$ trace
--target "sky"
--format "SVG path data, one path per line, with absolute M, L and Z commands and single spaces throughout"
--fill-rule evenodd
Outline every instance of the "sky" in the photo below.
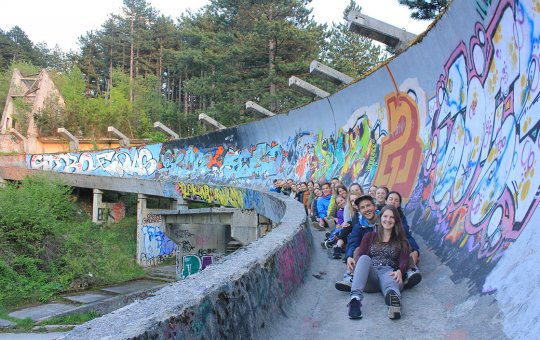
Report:
M 0 29 L 8 31 L 15 26 L 19 26 L 27 35 L 34 44 L 45 42 L 49 48 L 53 48 L 57 45 L 65 52 L 70 50 L 78 51 L 78 37 L 82 36 L 92 30 L 98 30 L 110 14 L 120 14 L 123 3 L 122 0 L 94 0 L 90 1 L 72 0 L 12 0 L 2 2 L 0 14 Z M 410 12 L 408 8 L 398 4 L 398 0 L 356 0 L 356 3 L 362 7 L 362 13 L 374 18 L 388 23 L 416 34 L 422 33 L 428 26 L 429 22 L 410 19 Z M 313 0 L 309 6 L 313 9 L 312 15 L 318 23 L 329 23 L 342 21 L 342 13 L 350 0 Z M 207 4 L 209 0 L 150 0 L 149 3 L 161 13 L 175 19 L 188 9 L 195 11 Z

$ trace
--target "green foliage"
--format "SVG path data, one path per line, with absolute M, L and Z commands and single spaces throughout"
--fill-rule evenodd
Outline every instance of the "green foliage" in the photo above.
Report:
M 422 20 L 429 20 L 433 19 L 445 8 L 449 1 L 447 0 L 398 0 L 401 5 L 406 5 L 409 9 L 413 10 L 411 17 L 415 19 Z
M 324 63 L 354 78 L 361 76 L 371 68 L 379 63 L 386 57 L 381 48 L 373 43 L 370 39 L 363 37 L 349 31 L 345 19 L 351 10 L 358 11 L 362 9 L 356 4 L 355 0 L 350 0 L 349 5 L 344 9 L 343 14 L 344 18 L 343 22 L 333 24 L 329 32 L 328 42 L 323 49 L 321 54 Z
M 46 320 L 39 323 L 39 325 L 77 325 L 82 324 L 95 318 L 99 316 L 95 311 L 88 311 L 90 312 L 70 314 L 62 316 L 54 317 Z
M 85 279 L 86 284 L 99 285 L 120 282 L 142 276 L 144 271 L 135 263 L 136 243 L 136 224 L 134 220 L 127 219 L 114 226 L 100 227 L 93 224 L 85 217 L 80 217 L 71 196 L 71 189 L 45 177 L 38 176 L 25 178 L 19 186 L 11 184 L 0 190 L 0 284 L 3 288 L 0 292 L 0 306 L 10 308 L 27 303 L 45 301 L 70 288 L 71 283 Z

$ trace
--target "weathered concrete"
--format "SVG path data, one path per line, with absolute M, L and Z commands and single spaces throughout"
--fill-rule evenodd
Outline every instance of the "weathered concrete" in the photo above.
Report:
M 157 281 L 143 280 L 139 280 L 116 286 L 109 287 L 103 288 L 101 290 L 109 293 L 122 294 L 128 294 L 144 290 L 158 286 L 162 285 L 162 283 Z
M 334 287 L 335 282 L 342 279 L 346 266 L 339 260 L 331 259 L 330 251 L 324 250 L 319 246 L 315 248 L 304 286 L 293 295 L 283 308 L 282 313 L 276 314 L 261 331 L 256 339 L 310 339 L 315 340 L 364 338 L 371 339 L 507 339 L 502 331 L 501 316 L 494 295 L 472 296 L 466 292 L 470 282 L 464 281 L 456 284 L 451 280 L 452 272 L 448 267 L 441 263 L 432 250 L 415 234 L 422 250 L 420 266 L 423 277 L 422 282 L 414 288 L 403 291 L 403 312 L 400 320 L 390 320 L 387 316 L 387 310 L 381 293 L 365 294 L 362 310 L 362 320 L 350 320 L 347 315 L 348 293 L 337 291 Z M 314 231 L 315 243 L 324 237 L 322 231 Z
M 130 139 L 125 135 L 119 131 L 119 130 L 112 126 L 109 126 L 107 130 L 107 131 L 112 133 L 118 137 L 120 146 L 124 148 L 126 148 L 130 147 Z
M 163 132 L 169 136 L 173 139 L 177 139 L 179 138 L 179 134 L 178 134 L 168 127 L 162 123 L 158 121 L 156 122 L 154 122 L 154 128 L 155 128 Z
M 301 205 L 289 199 L 278 198 L 285 201 L 287 208 L 281 220 L 281 225 L 262 239 L 254 242 L 242 250 L 227 257 L 221 264 L 209 267 L 185 280 L 168 286 L 159 291 L 150 299 L 138 301 L 116 312 L 91 321 L 74 329 L 66 338 L 99 338 L 109 336 L 117 338 L 140 337 L 158 338 L 181 337 L 213 338 L 226 337 L 236 333 L 236 338 L 252 338 L 267 321 L 268 317 L 279 311 L 280 307 L 304 279 L 311 252 L 311 234 L 306 224 L 306 219 Z M 113 323 L 117 325 L 115 331 L 111 332 Z
M 218 130 L 222 130 L 227 128 L 226 127 L 213 118 L 203 113 L 200 113 L 198 117 L 199 121 L 205 124 L 206 125 Z
M 69 141 L 69 147 L 70 151 L 77 151 L 79 148 L 79 140 L 71 133 L 66 129 L 64 128 L 58 128 L 57 131 L 60 134 Z
M 275 115 L 275 113 L 263 107 L 252 101 L 247 101 L 245 105 L 246 110 L 257 113 L 260 113 L 266 116 L 270 117 Z
M 348 14 L 349 28 L 350 31 L 369 38 L 383 43 L 398 51 L 403 49 L 417 36 L 407 31 L 368 16 L 359 12 L 352 11 Z
M 174 198 L 178 197 L 245 209 L 255 208 L 260 215 L 279 222 L 287 210 L 281 200 L 249 188 L 270 188 L 273 178 L 324 181 L 337 175 L 347 184 L 357 182 L 366 187 L 372 184 L 385 185 L 400 192 L 413 230 L 424 238 L 444 265 L 448 265 L 456 292 L 470 294 L 470 300 L 480 300 L 490 294 L 496 298 L 506 337 L 533 338 L 539 333 L 540 306 L 534 300 L 539 290 L 528 259 L 538 243 L 535 222 L 539 219 L 540 185 L 540 147 L 538 143 L 540 94 L 537 51 L 539 8 L 533 0 L 478 1 L 454 0 L 448 9 L 422 38 L 365 78 L 321 100 L 273 117 L 191 138 L 117 150 L 105 150 L 96 152 L 31 155 L 16 169 L 0 168 L 0 177 L 11 180 L 33 170 L 60 174 L 71 184 L 109 190 L 128 191 Z M 157 243 L 149 245 L 149 252 L 158 255 L 172 249 Z M 266 240 L 282 227 L 278 227 L 259 241 Z M 462 309 L 470 308 L 471 303 L 462 305 Z
M 13 327 L 14 326 L 17 324 L 8 320 L 0 319 L 0 329 Z
M 295 76 L 291 76 L 288 81 L 289 87 L 293 88 L 299 92 L 305 95 L 314 97 L 323 98 L 327 97 L 331 94 Z
M 77 306 L 61 303 L 49 303 L 51 304 L 40 305 L 19 310 L 9 313 L 9 316 L 21 319 L 30 318 L 34 321 L 38 321 L 46 319 L 60 314 L 67 311 L 71 310 Z
M 53 340 L 58 339 L 65 336 L 66 332 L 52 332 L 50 333 L 3 333 L 5 334 L 0 333 L 0 340 Z
M 103 223 L 101 218 L 98 217 L 99 213 L 99 208 L 101 207 L 102 201 L 103 191 L 102 191 L 98 189 L 93 189 L 92 211 L 92 222 L 97 223 Z
M 85 294 L 73 295 L 69 295 L 63 296 L 63 298 L 74 302 L 85 304 L 91 303 L 99 301 L 104 300 L 111 297 L 110 295 L 101 294 L 97 293 L 83 293 Z
M 334 69 L 315 60 L 313 60 L 310 64 L 309 72 L 320 77 L 324 79 L 329 80 L 337 84 L 348 84 L 350 83 L 355 79 L 341 72 Z

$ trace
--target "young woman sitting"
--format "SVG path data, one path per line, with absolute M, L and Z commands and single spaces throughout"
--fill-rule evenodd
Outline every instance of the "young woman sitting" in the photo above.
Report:
M 406 238 L 397 209 L 393 206 L 386 205 L 381 209 L 380 224 L 375 231 L 369 233 L 364 236 L 359 247 L 355 249 L 353 261 L 355 267 L 351 290 L 348 315 L 352 319 L 358 319 L 362 317 L 361 309 L 364 292 L 374 292 L 381 291 L 385 298 L 385 302 L 388 307 L 388 318 L 398 320 L 401 316 L 401 291 L 403 287 L 403 274 L 407 270 L 409 262 L 409 244 Z

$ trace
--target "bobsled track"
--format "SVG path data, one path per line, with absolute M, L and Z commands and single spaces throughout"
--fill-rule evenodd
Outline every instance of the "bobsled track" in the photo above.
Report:
M 324 99 L 280 115 L 201 136 L 139 147 L 76 153 L 5 156 L 0 159 L 0 178 L 17 180 L 26 173 L 45 172 L 75 186 L 208 201 L 241 208 L 250 208 L 280 224 L 272 232 L 197 274 L 166 287 L 151 296 L 75 328 L 66 339 L 127 338 L 239 338 L 352 338 L 531 339 L 540 336 L 540 263 L 539 199 L 540 173 L 536 173 L 540 159 L 540 5 L 539 1 L 454 0 L 433 27 L 418 41 L 394 59 L 365 78 Z M 323 235 L 309 227 L 302 205 L 288 198 L 267 192 L 274 178 L 285 178 L 323 180 L 336 176 L 349 183 L 385 185 L 402 193 L 409 222 L 421 244 L 423 281 L 412 289 L 404 291 L 403 319 L 395 321 L 387 319 L 382 296 L 370 293 L 364 301 L 363 320 L 347 320 L 347 294 L 334 290 L 334 283 L 344 272 L 344 264 L 330 259 L 318 244 Z

